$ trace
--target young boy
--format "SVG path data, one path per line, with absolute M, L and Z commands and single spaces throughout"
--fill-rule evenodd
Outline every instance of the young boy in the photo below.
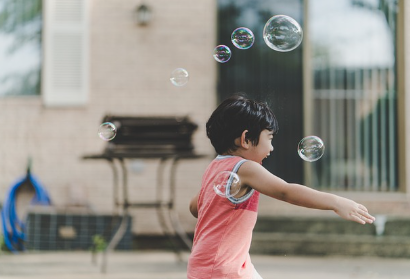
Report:
M 278 122 L 267 104 L 254 101 L 241 96 L 232 96 L 221 103 L 211 116 L 206 125 L 207 134 L 218 155 L 210 164 L 203 175 L 202 184 L 199 194 L 194 197 L 190 204 L 190 211 L 198 220 L 195 230 L 194 243 L 189 259 L 187 275 L 189 279 L 215 279 L 226 278 L 235 279 L 244 278 L 248 279 L 261 278 L 252 265 L 249 254 L 252 233 L 257 217 L 259 193 L 299 206 L 324 210 L 332 210 L 342 218 L 364 224 L 373 222 L 375 218 L 369 214 L 366 207 L 351 200 L 335 195 L 318 191 L 301 185 L 287 182 L 272 174 L 262 166 L 262 160 L 269 156 L 273 149 L 271 142 L 273 137 L 278 131 Z M 222 197 L 216 194 L 213 188 L 214 177 L 224 170 L 237 173 L 241 182 L 241 191 L 234 196 Z

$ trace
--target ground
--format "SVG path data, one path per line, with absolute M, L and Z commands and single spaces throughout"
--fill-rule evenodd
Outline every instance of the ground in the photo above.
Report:
M 101 274 L 101 255 L 97 255 L 97 264 L 93 264 L 91 253 L 87 252 L 77 252 L 27 253 L 15 255 L 7 254 L 0 254 L 0 279 L 155 279 L 186 279 L 186 261 L 189 254 L 183 254 L 183 262 L 178 262 L 176 257 L 173 253 L 166 251 L 150 251 L 134 252 L 114 252 L 109 254 L 106 274 Z M 261 275 L 265 279 L 345 279 L 354 278 L 365 279 L 400 279 L 409 278 L 410 270 L 410 259 L 331 257 L 303 257 L 251 255 L 254 264 Z

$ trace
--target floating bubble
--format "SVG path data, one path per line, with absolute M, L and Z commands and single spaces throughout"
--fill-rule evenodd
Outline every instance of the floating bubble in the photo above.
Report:
M 236 173 L 228 171 L 221 171 L 215 178 L 213 187 L 216 194 L 222 197 L 228 198 L 233 197 L 237 194 L 238 194 L 241 188 L 241 185 L 239 177 Z
M 176 68 L 176 69 L 172 71 L 170 79 L 173 85 L 178 86 L 183 86 L 188 83 L 189 78 L 189 74 L 188 73 L 185 69 L 181 68 Z
M 213 56 L 217 62 L 224 63 L 228 62 L 231 57 L 231 51 L 229 47 L 225 45 L 219 45 L 215 47 Z
M 267 21 L 263 30 L 263 37 L 265 42 L 268 46 L 274 50 L 282 52 L 287 52 L 292 50 L 299 46 L 302 41 L 303 37 L 303 31 L 297 21 L 290 17 L 285 15 L 277 15 L 272 17 Z
M 313 162 L 318 160 L 323 156 L 325 148 L 325 146 L 323 142 L 319 137 L 315 136 L 307 136 L 300 141 L 298 145 L 298 153 L 300 157 L 304 160 L 309 162 Z
M 116 127 L 113 123 L 109 122 L 106 122 L 101 124 L 98 130 L 98 134 L 100 138 L 106 141 L 109 141 L 113 139 L 116 135 L 117 131 Z
M 238 27 L 240 28 L 235 29 L 232 34 L 231 36 L 231 40 L 235 47 L 239 49 L 249 49 L 254 43 L 254 36 L 253 32 L 249 29 L 244 27 Z

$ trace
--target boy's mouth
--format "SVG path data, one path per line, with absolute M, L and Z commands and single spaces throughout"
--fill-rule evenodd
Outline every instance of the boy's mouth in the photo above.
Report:
M 266 157 L 259 163 L 262 165 L 262 161 L 268 158 L 269 155 L 264 156 Z

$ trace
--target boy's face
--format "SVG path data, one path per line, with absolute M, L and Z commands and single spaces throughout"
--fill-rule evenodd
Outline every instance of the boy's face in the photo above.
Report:
M 266 129 L 261 132 L 261 133 L 259 137 L 259 142 L 257 146 L 252 145 L 249 151 L 249 158 L 247 158 L 247 159 L 260 163 L 262 163 L 263 159 L 270 155 L 270 154 L 273 150 L 272 142 L 273 136 L 273 132 Z

